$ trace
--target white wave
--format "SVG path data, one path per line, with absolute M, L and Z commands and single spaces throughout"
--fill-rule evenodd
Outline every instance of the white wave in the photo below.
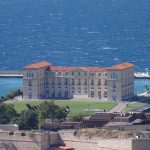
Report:
M 113 58 L 114 61 L 119 61 L 119 58 L 115 58 L 117 57 Z

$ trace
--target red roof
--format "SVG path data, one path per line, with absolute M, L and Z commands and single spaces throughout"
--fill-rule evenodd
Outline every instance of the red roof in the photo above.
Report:
M 107 71 L 107 68 L 101 67 L 67 67 L 55 66 L 51 66 L 51 70 L 54 71 L 66 72 L 66 71 L 70 72 L 68 71 L 72 71 L 78 68 L 80 68 L 86 71 L 93 72 L 98 72 Z
M 130 68 L 134 67 L 134 65 L 127 62 L 124 63 L 116 65 L 113 66 L 108 69 L 109 70 L 121 70 Z
M 51 64 L 47 62 L 38 62 L 31 64 L 24 67 L 24 69 L 39 69 L 40 68 L 47 67 L 51 66 Z
M 46 67 L 50 67 L 52 71 L 68 72 L 70 72 L 78 68 L 84 69 L 85 71 L 92 72 L 103 72 L 109 70 L 120 70 L 127 69 L 133 67 L 134 67 L 134 65 L 127 62 L 121 64 L 115 65 L 111 67 L 68 67 L 62 66 L 64 67 L 58 66 L 51 66 L 53 65 L 47 62 L 38 62 L 36 63 L 35 63 L 25 66 L 24 69 L 36 69 Z
M 84 69 L 90 72 L 100 72 L 107 71 L 107 68 L 105 67 L 83 67 Z
M 77 67 L 67 67 L 55 66 L 51 66 L 51 70 L 54 71 L 67 72 L 72 71 Z

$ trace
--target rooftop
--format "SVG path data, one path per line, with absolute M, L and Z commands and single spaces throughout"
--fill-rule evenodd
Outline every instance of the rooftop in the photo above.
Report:
M 108 69 L 113 70 L 119 70 L 126 69 L 134 67 L 134 65 L 130 63 L 126 62 L 123 63 L 115 65 Z
M 38 62 L 31 64 L 28 65 L 23 68 L 26 69 L 37 69 L 45 67 L 51 67 L 51 70 L 55 71 L 66 72 L 73 71 L 77 69 L 79 69 L 90 72 L 103 72 L 111 70 L 121 70 L 130 68 L 134 67 L 134 65 L 127 62 L 115 65 L 111 67 L 93 67 L 91 66 L 87 67 L 83 67 L 67 66 L 54 66 L 51 64 L 47 62 L 43 61 L 44 62 Z
M 44 62 L 38 62 L 31 64 L 28 65 L 22 68 L 26 69 L 37 69 L 45 67 L 48 67 L 52 65 L 53 64 L 51 64 L 47 62 L 43 61 Z

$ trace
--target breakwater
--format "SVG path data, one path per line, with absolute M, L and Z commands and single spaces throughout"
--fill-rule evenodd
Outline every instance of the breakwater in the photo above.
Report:
M 23 72 L 19 71 L 0 71 L 0 78 L 14 78 L 14 77 L 18 78 L 22 78 L 23 76 Z

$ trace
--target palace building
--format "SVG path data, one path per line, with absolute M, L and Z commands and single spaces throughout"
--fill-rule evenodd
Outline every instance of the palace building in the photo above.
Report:
M 47 62 L 38 62 L 28 65 L 23 68 L 23 99 L 59 99 L 82 98 L 95 98 L 101 100 L 114 100 L 118 101 L 125 100 L 130 100 L 134 95 L 134 65 L 127 62 L 109 67 L 78 67 L 54 66 Z

